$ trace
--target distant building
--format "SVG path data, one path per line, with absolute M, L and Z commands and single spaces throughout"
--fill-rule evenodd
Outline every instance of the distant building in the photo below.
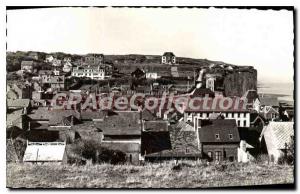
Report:
M 147 72 L 146 75 L 146 79 L 157 79 L 158 78 L 158 74 L 155 72 Z
M 73 68 L 72 72 L 72 76 L 77 77 L 85 77 L 97 80 L 104 80 L 105 76 L 105 70 L 103 69 L 99 66 L 85 66 L 83 67 L 77 67 Z
M 84 57 L 84 63 L 82 64 L 87 65 L 99 65 L 104 63 L 104 55 L 102 54 L 89 54 Z
M 131 75 L 133 78 L 137 78 L 138 79 L 146 77 L 145 76 L 145 72 L 139 68 L 136 68 L 135 71 L 132 72 Z
M 55 75 L 51 77 L 50 82 L 50 87 L 54 90 L 64 90 L 65 88 L 65 77 L 64 75 L 58 76 Z
M 162 55 L 161 62 L 163 64 L 167 64 L 171 65 L 176 64 L 176 56 L 171 52 L 166 52 Z
M 55 58 L 51 55 L 46 55 L 45 60 L 45 62 L 49 63 L 53 63 L 52 62 L 54 59 Z
M 185 121 L 189 121 L 195 123 L 195 119 L 209 119 L 212 114 L 217 113 L 221 114 L 225 119 L 235 119 L 238 127 L 250 127 L 250 112 L 247 110 L 245 104 L 244 106 L 245 101 L 238 98 L 231 98 L 233 102 L 231 105 L 224 102 L 224 107 L 221 106 L 222 102 L 225 98 L 208 98 L 207 100 L 207 104 L 204 104 L 204 100 L 194 102 L 194 106 L 198 108 L 196 109 L 192 109 L 188 107 L 184 110 L 184 119 Z
M 21 70 L 24 72 L 32 73 L 34 71 L 35 65 L 36 65 L 34 61 L 22 61 L 21 64 Z
M 59 59 L 54 58 L 52 61 L 52 66 L 56 67 L 60 67 L 62 65 L 62 61 Z

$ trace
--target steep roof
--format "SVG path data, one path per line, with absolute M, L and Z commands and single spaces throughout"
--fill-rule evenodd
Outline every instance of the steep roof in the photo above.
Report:
M 265 137 L 266 141 L 272 141 L 272 145 L 275 146 L 276 149 L 285 149 L 285 143 L 289 143 L 291 140 L 291 136 L 294 136 L 294 122 L 269 122 L 269 124 L 263 128 L 260 138 L 263 136 Z M 270 136 L 266 134 L 271 134 Z
M 28 99 L 8 99 L 7 102 L 7 106 L 10 107 L 28 107 L 30 103 L 30 100 Z
M 235 119 L 229 119 L 221 120 L 223 119 L 219 119 L 215 120 L 211 120 L 211 123 L 200 128 L 199 129 L 199 134 L 200 142 L 203 143 L 236 143 L 240 141 L 239 133 L 237 128 Z M 215 134 L 219 134 L 219 138 L 217 139 Z M 232 137 L 231 139 L 229 134 L 231 133 Z
M 66 145 L 65 142 L 28 142 L 25 153 L 23 159 L 24 162 L 45 162 L 53 162 L 62 161 L 65 153 L 65 149 Z
M 213 92 L 208 88 L 195 88 L 192 92 L 191 97 L 205 97 L 207 94 L 209 97 L 213 97 L 215 96 L 214 93 L 215 92 Z
M 95 126 L 99 129 L 102 130 L 104 135 L 140 135 L 141 133 L 141 129 L 140 112 L 136 111 L 117 111 L 112 114 L 111 115 L 104 118 L 104 121 L 95 122 Z
M 145 121 L 144 124 L 144 129 L 147 131 L 168 131 L 168 122 L 166 121 L 160 120 L 156 120 L 154 121 Z
M 182 131 L 195 131 L 193 124 L 193 123 L 182 121 L 178 122 L 178 123 L 176 127 L 177 128 L 179 128 L 181 132 Z

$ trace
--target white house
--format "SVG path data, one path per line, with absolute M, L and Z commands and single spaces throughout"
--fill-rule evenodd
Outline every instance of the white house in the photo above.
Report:
M 158 78 L 158 74 L 155 72 L 147 72 L 146 75 L 146 79 L 157 79 Z
M 213 115 L 217 113 L 218 114 L 226 119 L 235 119 L 238 127 L 250 127 L 250 112 L 247 110 L 243 100 L 238 98 L 231 98 L 233 102 L 231 106 L 227 106 L 225 102 L 223 97 L 219 97 L 217 98 L 208 98 L 205 105 L 204 100 L 198 101 L 194 101 L 193 105 L 198 108 L 194 109 L 190 108 L 192 107 L 186 107 L 184 111 L 184 121 L 196 122 L 194 121 L 197 119 L 210 119 Z M 224 102 L 224 107 L 221 106 L 222 102 Z
M 72 72 L 72 76 L 77 77 L 86 77 L 97 80 L 104 80 L 105 76 L 105 70 L 99 66 L 86 66 L 82 67 L 77 67 L 73 68 Z
M 46 55 L 45 62 L 52 63 L 52 62 L 54 59 L 55 58 L 51 55 Z

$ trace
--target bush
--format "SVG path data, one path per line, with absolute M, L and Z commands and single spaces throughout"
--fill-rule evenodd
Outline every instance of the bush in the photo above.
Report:
M 126 160 L 126 154 L 118 150 L 112 150 L 105 148 L 101 147 L 101 145 L 99 142 L 92 140 L 80 140 L 82 141 L 77 141 L 73 146 L 73 151 L 75 154 L 80 156 L 86 160 L 90 160 L 94 163 L 109 163 L 113 164 L 124 163 Z

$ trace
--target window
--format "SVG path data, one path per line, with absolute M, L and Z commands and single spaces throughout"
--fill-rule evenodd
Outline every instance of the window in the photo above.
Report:
M 217 139 L 221 139 L 220 138 L 219 134 L 215 134 L 215 138 Z
M 215 159 L 216 161 L 220 161 L 221 159 L 221 152 L 220 151 L 216 151 L 215 154 Z
M 230 162 L 233 162 L 234 161 L 234 157 L 232 156 L 230 156 L 229 159 Z
M 229 134 L 229 139 L 233 139 L 233 135 L 231 134 Z
M 240 121 L 238 121 L 238 128 L 240 125 Z
M 237 117 L 239 118 L 240 117 L 240 113 L 237 113 Z
M 190 152 L 189 148 L 186 148 L 186 153 L 189 153 Z
M 246 127 L 246 120 L 244 120 L 244 127 Z

